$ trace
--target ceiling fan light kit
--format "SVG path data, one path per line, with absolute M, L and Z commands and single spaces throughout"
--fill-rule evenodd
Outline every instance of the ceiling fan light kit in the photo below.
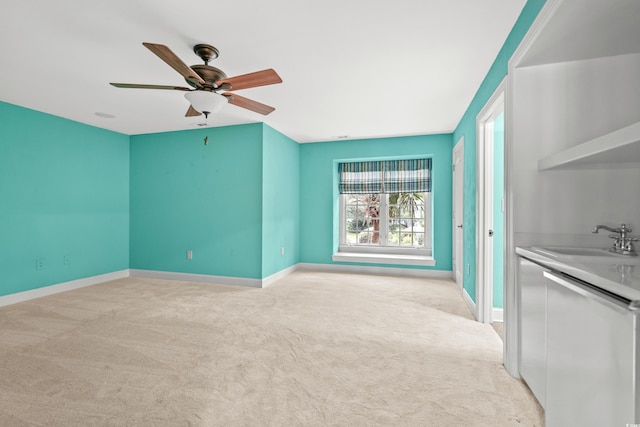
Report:
M 227 98 L 224 96 L 214 92 L 204 91 L 193 91 L 185 93 L 185 98 L 189 101 L 193 108 L 207 117 L 211 114 L 217 113 L 227 102 Z
M 186 91 L 185 97 L 191 104 L 185 116 L 189 117 L 203 114 L 207 117 L 217 112 L 224 106 L 225 102 L 265 115 L 270 114 L 275 108 L 229 92 L 217 93 L 221 91 L 238 90 L 280 83 L 282 79 L 272 68 L 229 78 L 223 71 L 207 64 L 219 56 L 219 51 L 213 46 L 206 44 L 198 44 L 194 46 L 193 50 L 205 63 L 189 67 L 165 45 L 144 42 L 143 45 L 183 76 L 185 80 L 193 89 L 187 87 L 143 84 L 109 83 L 113 86 L 121 88 L 154 89 Z

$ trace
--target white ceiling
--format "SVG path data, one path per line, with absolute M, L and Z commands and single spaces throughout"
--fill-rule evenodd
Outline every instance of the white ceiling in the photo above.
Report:
M 205 120 L 201 117 L 183 117 L 189 105 L 181 91 L 117 89 L 108 82 L 140 83 L 185 86 L 184 78 L 144 47 L 141 42 L 164 43 L 189 66 L 202 62 L 192 51 L 193 44 L 208 43 L 220 49 L 220 57 L 210 64 L 233 76 L 273 67 L 283 79 L 283 84 L 242 90 L 238 94 L 277 108 L 267 117 L 230 105 L 208 120 L 209 127 L 263 121 L 298 142 L 379 137 L 452 132 L 472 99 L 527 0 L 277 0 L 191 1 L 161 0 L 2 0 L 0 19 L 0 100 L 122 133 L 137 134 L 192 129 Z M 116 118 L 103 118 L 94 113 L 108 113 Z

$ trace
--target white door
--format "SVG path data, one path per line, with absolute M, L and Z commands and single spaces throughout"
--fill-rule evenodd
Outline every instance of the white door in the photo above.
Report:
M 464 161 L 464 140 L 462 137 L 454 147 L 453 156 L 453 249 L 453 269 L 456 282 L 461 290 L 463 286 L 463 280 L 464 262 L 463 253 L 464 243 L 463 239 L 464 235 L 463 225 L 464 221 L 463 217 Z

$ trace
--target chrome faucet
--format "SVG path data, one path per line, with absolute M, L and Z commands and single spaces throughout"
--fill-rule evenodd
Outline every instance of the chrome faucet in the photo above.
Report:
M 592 233 L 597 234 L 601 228 L 611 232 L 617 233 L 621 233 L 624 228 L 627 232 L 632 230 L 626 228 L 626 224 L 621 224 L 621 228 L 612 228 L 605 225 L 598 225 L 593 229 Z
M 616 234 L 610 234 L 609 237 L 615 239 L 613 246 L 609 250 L 612 252 L 624 255 L 637 256 L 634 246 L 632 242 L 640 240 L 640 236 L 633 236 L 629 234 L 632 230 L 626 227 L 626 224 L 622 224 L 617 228 L 613 228 L 603 225 L 597 225 L 592 231 L 592 233 L 597 234 L 601 228 Z

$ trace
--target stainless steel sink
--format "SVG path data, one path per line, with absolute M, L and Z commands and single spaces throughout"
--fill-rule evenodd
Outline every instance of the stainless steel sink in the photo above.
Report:
M 575 261 L 594 262 L 606 262 L 620 264 L 640 264 L 640 257 L 634 256 L 623 255 L 611 252 L 607 249 L 595 248 L 573 247 L 535 246 L 532 249 L 547 256 L 558 259 L 562 259 Z
M 537 247 L 538 250 L 550 253 L 552 255 L 587 256 L 597 256 L 616 257 L 620 255 L 618 255 L 608 251 L 609 250 L 598 248 L 585 248 L 563 247 Z

